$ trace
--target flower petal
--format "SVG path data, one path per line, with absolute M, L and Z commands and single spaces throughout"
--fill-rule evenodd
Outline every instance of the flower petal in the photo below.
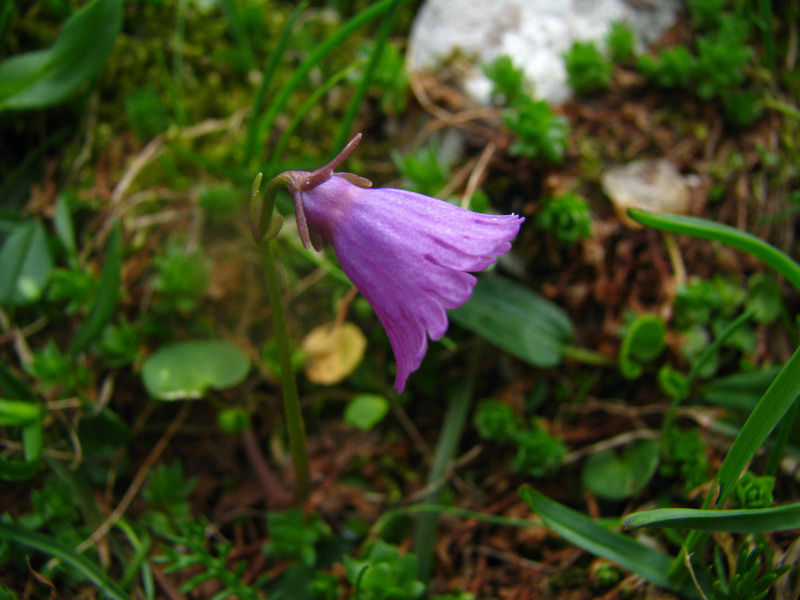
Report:
M 309 227 L 332 243 L 344 271 L 370 304 L 387 332 L 397 363 L 395 387 L 398 393 L 403 391 L 408 375 L 419 367 L 427 349 L 427 339 L 436 340 L 443 336 L 448 325 L 445 309 L 456 308 L 468 300 L 477 281 L 469 272 L 479 271 L 494 263 L 498 255 L 508 252 L 524 218 L 514 215 L 487 215 L 476 213 L 430 197 L 402 190 L 360 188 L 337 175 L 301 194 Z

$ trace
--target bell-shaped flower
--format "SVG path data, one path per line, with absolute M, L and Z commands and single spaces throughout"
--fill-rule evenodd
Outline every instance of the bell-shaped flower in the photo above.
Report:
M 449 326 L 446 310 L 459 307 L 469 299 L 477 280 L 471 273 L 483 270 L 495 262 L 497 257 L 509 251 L 524 218 L 514 215 L 491 215 L 476 213 L 441 200 L 408 191 L 384 188 L 371 189 L 369 181 L 349 173 L 334 173 L 334 169 L 347 158 L 359 141 L 360 133 L 330 164 L 313 173 L 298 172 L 288 173 L 300 235 L 304 245 L 320 249 L 322 237 L 331 243 L 343 270 L 372 307 L 387 332 L 397 363 L 395 390 L 401 394 L 410 374 L 418 368 L 426 352 L 428 338 L 435 341 L 443 336 Z

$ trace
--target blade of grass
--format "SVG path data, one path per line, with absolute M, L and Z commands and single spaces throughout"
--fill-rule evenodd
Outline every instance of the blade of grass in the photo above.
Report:
M 658 509 L 631 514 L 624 520 L 625 530 L 643 527 L 664 527 L 684 529 L 715 531 L 725 531 L 733 533 L 759 533 L 792 529 L 800 527 L 800 502 L 792 505 L 760 509 L 720 510 L 680 509 Z
M 246 63 L 245 67 L 247 71 L 251 70 L 255 63 L 255 57 L 240 16 L 235 2 L 231 0 L 221 0 L 223 11 L 228 21 L 229 28 L 239 50 L 240 55 L 246 59 Z
M 121 235 L 119 223 L 115 223 L 111 234 L 95 300 L 85 320 L 69 345 L 68 354 L 73 356 L 82 350 L 99 336 L 112 317 L 119 300 L 121 283 L 122 259 L 122 248 Z
M 290 35 L 299 16 L 304 12 L 308 5 L 308 1 L 302 1 L 295 9 L 290 16 L 274 48 L 264 69 L 259 87 L 256 93 L 251 115 L 248 125 L 243 164 L 246 168 L 253 160 L 259 146 L 258 133 L 259 116 L 263 108 L 265 97 L 287 45 Z
M 0 538 L 30 547 L 50 556 L 55 557 L 76 569 L 97 585 L 100 590 L 114 600 L 132 600 L 129 596 L 101 570 L 99 566 L 74 550 L 51 537 L 40 534 L 9 523 L 0 523 Z
M 751 254 L 780 273 L 800 291 L 800 265 L 785 254 L 770 244 L 751 234 L 729 226 L 694 217 L 679 215 L 660 215 L 644 211 L 630 209 L 627 214 L 633 219 L 643 225 L 670 232 L 688 235 L 721 242 Z
M 426 485 L 434 489 L 426 496 L 426 502 L 433 504 L 440 502 L 444 482 L 446 478 L 448 467 L 455 458 L 466 421 L 473 394 L 476 370 L 473 368 L 468 370 L 468 375 L 455 386 L 449 398 L 449 402 Z M 433 560 L 438 522 L 438 515 L 434 513 L 426 513 L 419 517 L 416 524 L 414 538 L 414 553 L 418 556 L 417 578 L 425 583 L 429 580 L 433 569 Z
M 376 68 L 380 61 L 389 34 L 394 24 L 399 6 L 403 0 L 393 0 L 382 22 L 368 62 L 346 112 L 341 122 L 337 136 L 331 147 L 334 154 L 345 145 L 352 135 L 351 127 L 371 83 Z
M 321 42 L 309 56 L 295 70 L 290 80 L 279 89 L 263 117 L 257 126 L 259 131 L 269 133 L 272 129 L 276 118 L 285 105 L 290 95 L 294 90 L 306 77 L 311 69 L 316 65 L 334 48 L 358 29 L 385 12 L 395 0 L 381 0 L 350 19 L 328 38 Z M 258 170 L 263 172 L 263 168 Z
M 722 463 L 716 477 L 716 483 L 719 487 L 719 493 L 716 504 L 719 508 L 730 495 L 739 476 L 772 431 L 784 417 L 800 394 L 800 348 L 798 348 L 767 390 L 744 424 Z
M 321 86 L 317 88 L 301 106 L 297 111 L 289 124 L 282 134 L 277 144 L 276 144 L 266 167 L 266 173 L 273 174 L 277 172 L 280 159 L 291 136 L 305 116 L 319 100 L 323 96 L 335 85 L 355 69 L 358 65 L 354 64 L 339 71 L 330 78 Z
M 711 489 L 718 490 L 715 506 L 721 508 L 732 492 L 735 484 L 744 469 L 772 431 L 785 415 L 800 395 L 800 348 L 798 348 L 780 372 L 751 413 L 739 432 L 719 469 Z M 708 537 L 707 532 L 693 530 L 687 538 L 684 548 L 686 554 L 693 554 L 704 544 Z M 709 507 L 713 499 L 709 493 L 702 508 Z M 681 569 L 682 561 L 677 561 L 672 565 L 675 572 Z
M 667 576 L 673 559 L 664 554 L 620 533 L 607 529 L 588 517 L 548 498 L 529 486 L 523 486 L 519 491 L 520 496 L 543 521 L 553 531 L 569 542 L 593 554 L 614 562 L 650 582 L 665 588 L 679 591 L 690 597 L 697 597 L 696 592 L 690 588 L 675 590 L 675 585 Z
M 672 424 L 676 412 L 681 402 L 688 396 L 691 385 L 707 361 L 718 352 L 722 345 L 735 331 L 752 317 L 755 310 L 752 309 L 744 312 L 731 322 L 714 340 L 705 350 L 693 366 L 686 378 L 684 384 L 681 389 L 682 393 L 675 396 L 665 416 L 662 426 L 662 445 L 667 440 L 667 433 Z

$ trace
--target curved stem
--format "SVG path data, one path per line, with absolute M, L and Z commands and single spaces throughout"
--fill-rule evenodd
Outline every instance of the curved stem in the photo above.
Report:
M 282 383 L 284 410 L 295 477 L 295 502 L 299 505 L 304 503 L 310 493 L 310 467 L 304 423 L 292 365 L 291 352 L 291 345 L 272 245 L 275 234 L 273 224 L 280 226 L 279 220 L 273 221 L 276 194 L 281 187 L 293 191 L 297 186 L 298 174 L 289 172 L 277 176 L 269 182 L 263 202 L 260 193 L 261 173 L 257 175 L 253 183 L 250 198 L 251 225 L 261 260 L 271 312 L 280 368 L 280 378 Z
M 272 241 L 264 238 L 259 244 L 259 249 L 273 321 L 274 333 L 280 367 L 280 377 L 282 384 L 284 409 L 295 478 L 295 502 L 299 505 L 303 504 L 310 492 L 310 467 L 305 429 L 301 408 L 292 366 L 290 340 L 284 312 L 278 276 L 272 246 Z

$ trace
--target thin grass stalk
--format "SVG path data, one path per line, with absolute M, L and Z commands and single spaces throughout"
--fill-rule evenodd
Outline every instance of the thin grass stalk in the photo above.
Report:
M 773 447 L 771 451 L 764 471 L 764 475 L 774 477 L 777 472 L 779 464 L 785 453 L 793 426 L 800 411 L 800 398 L 799 398 L 781 421 L 778 427 Z
M 221 0 L 223 11 L 227 18 L 229 27 L 231 32 L 240 52 L 247 59 L 246 70 L 249 71 L 252 69 L 255 63 L 255 58 L 251 44 L 241 20 L 236 4 L 233 0 Z
M 683 384 L 680 395 L 675 396 L 665 416 L 661 431 L 662 446 L 667 437 L 667 433 L 673 422 L 677 410 L 680 404 L 688 395 L 692 384 L 705 364 L 710 360 L 723 344 L 735 331 L 752 317 L 755 311 L 751 309 L 744 312 L 731 322 L 713 341 L 705 350 L 692 367 Z
M 291 79 L 278 90 L 263 117 L 258 124 L 259 136 L 263 131 L 267 134 L 272 130 L 276 118 L 287 102 L 290 95 L 306 77 L 312 68 L 316 65 L 334 48 L 341 43 L 355 31 L 380 15 L 388 9 L 395 0 L 382 0 L 350 19 L 328 38 L 320 43 L 305 61 L 295 69 Z M 259 118 L 255 114 L 253 118 Z
M 335 85 L 356 68 L 359 64 L 355 64 L 341 70 L 328 79 L 323 85 L 317 88 L 301 106 L 297 111 L 289 124 L 281 136 L 274 149 L 265 169 L 267 176 L 271 176 L 277 170 L 280 159 L 291 137 L 298 126 L 305 116 L 322 97 Z
M 382 56 L 387 40 L 395 21 L 399 6 L 403 0 L 393 0 L 382 22 L 369 59 L 358 86 L 355 91 L 347 110 L 340 124 L 339 131 L 331 148 L 342 148 L 350 138 L 352 126 L 372 81 L 376 69 Z
M 178 124 L 184 124 L 186 120 L 186 116 L 182 101 L 182 97 L 183 87 L 182 83 L 183 67 L 183 52 L 185 37 L 186 15 L 186 10 L 187 0 L 178 0 L 177 13 L 175 26 L 174 39 L 175 46 L 172 64 L 172 94 L 173 108 L 175 120 Z
M 432 464 L 427 481 L 427 486 L 435 486 L 446 477 L 448 467 L 455 458 L 471 404 L 476 376 L 475 368 L 469 368 L 468 375 L 454 387 L 451 393 L 440 436 L 434 455 Z M 414 552 L 418 558 L 417 578 L 425 583 L 429 580 L 433 570 L 433 561 L 438 521 L 438 515 L 434 513 L 420 515 L 417 520 L 414 537 Z M 426 504 L 439 504 L 442 493 L 441 485 L 429 493 L 425 499 Z
M 259 126 L 259 116 L 262 111 L 265 97 L 287 45 L 291 33 L 297 20 L 308 5 L 308 1 L 302 1 L 295 9 L 290 16 L 270 57 L 264 69 L 259 87 L 256 94 L 248 126 L 243 162 L 243 166 L 250 167 L 258 148 L 261 147 L 261 141 L 258 136 Z

